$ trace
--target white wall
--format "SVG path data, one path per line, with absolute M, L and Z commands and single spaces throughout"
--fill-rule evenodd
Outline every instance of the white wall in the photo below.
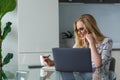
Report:
M 59 32 L 58 11 L 58 0 L 19 0 L 18 3 L 18 52 L 19 50 L 18 59 L 18 65 L 39 65 L 40 63 L 40 55 L 43 54 L 49 54 L 53 53 L 51 52 L 53 47 L 59 47 Z M 19 68 L 20 70 L 20 67 Z
M 18 32 L 17 27 L 18 29 L 17 20 L 17 10 L 12 11 L 14 12 L 10 12 L 5 15 L 2 20 L 2 30 L 5 26 L 7 21 L 8 23 L 8 21 L 12 22 L 11 29 L 11 31 L 8 35 L 3 42 L 2 47 L 2 53 L 4 58 L 7 54 L 8 53 L 13 53 L 13 56 L 14 54 L 12 61 L 11 59 L 10 63 L 4 66 L 4 70 L 8 71 L 6 72 L 11 74 L 8 74 L 12 76 L 10 77 L 15 76 L 12 74 L 16 74 L 15 73 L 18 68 Z
M 18 11 L 19 22 L 18 24 L 19 26 L 18 41 L 19 39 L 18 44 L 19 47 L 18 48 L 19 52 L 51 52 L 53 47 L 58 47 L 59 45 L 59 38 L 58 33 L 59 35 L 58 19 L 59 15 L 58 17 L 58 1 L 56 0 L 19 0 L 18 3 Z

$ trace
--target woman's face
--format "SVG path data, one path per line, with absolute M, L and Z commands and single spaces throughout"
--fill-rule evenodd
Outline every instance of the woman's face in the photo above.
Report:
M 77 29 L 76 32 L 77 32 L 81 39 L 85 39 L 87 32 L 84 27 L 83 23 L 80 21 L 78 21 L 76 25 L 77 25 Z

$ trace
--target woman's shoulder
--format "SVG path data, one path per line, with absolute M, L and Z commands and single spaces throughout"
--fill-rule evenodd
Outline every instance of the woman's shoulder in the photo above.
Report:
M 113 43 L 113 42 L 112 38 L 108 37 L 104 38 L 104 39 L 102 43 L 104 44 L 105 43 Z
M 112 49 L 113 41 L 111 38 L 107 37 L 103 40 L 103 41 L 101 45 L 103 48 L 104 49 Z

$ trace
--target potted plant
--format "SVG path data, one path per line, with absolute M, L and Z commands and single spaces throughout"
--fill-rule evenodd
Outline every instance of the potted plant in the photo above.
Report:
M 16 0 L 0 0 L 0 80 L 8 80 L 8 79 L 3 69 L 4 65 L 8 64 L 13 57 L 13 53 L 8 53 L 3 59 L 2 54 L 2 43 L 8 34 L 10 31 L 11 33 L 11 26 L 12 22 L 7 22 L 5 27 L 4 28 L 3 32 L 2 29 L 2 19 L 6 13 L 13 11 L 16 7 L 16 3 L 17 5 Z
M 68 39 L 73 38 L 73 33 L 71 31 L 67 30 L 66 32 L 62 32 L 62 39 L 67 39 L 70 38 Z
M 74 36 L 72 31 L 68 30 L 65 32 L 60 33 L 62 34 L 62 39 L 66 40 L 65 41 L 64 45 L 66 46 L 64 47 L 69 47 L 67 48 L 72 47 L 73 47 L 74 43 L 74 37 L 73 39 Z

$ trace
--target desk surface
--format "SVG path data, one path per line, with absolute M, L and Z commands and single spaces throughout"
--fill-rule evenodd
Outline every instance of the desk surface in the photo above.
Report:
M 30 70 L 27 65 L 21 65 L 21 66 L 19 66 L 19 70 L 18 70 L 20 72 L 19 77 L 20 77 L 19 79 L 9 79 L 9 80 L 55 80 L 55 75 L 56 75 L 56 72 L 54 67 L 31 68 Z M 27 76 L 27 79 L 23 79 L 22 76 L 24 77 L 24 76 Z M 25 72 L 27 72 L 27 75 L 24 75 Z M 113 73 L 110 74 L 113 75 Z M 22 75 L 21 73 L 23 73 Z M 21 78 L 21 79 L 20 79 Z
M 28 66 L 26 65 L 23 66 L 22 64 L 20 67 L 19 65 L 19 70 L 18 71 L 22 73 L 23 72 L 27 72 L 27 80 L 43 80 L 42 78 L 44 77 L 44 80 L 55 80 L 52 78 L 54 78 L 54 74 L 53 74 L 55 70 L 55 68 L 53 67 L 49 67 L 35 68 L 28 68 Z M 24 80 L 26 79 L 22 79 L 20 80 Z M 20 76 L 22 76 L 21 73 Z

